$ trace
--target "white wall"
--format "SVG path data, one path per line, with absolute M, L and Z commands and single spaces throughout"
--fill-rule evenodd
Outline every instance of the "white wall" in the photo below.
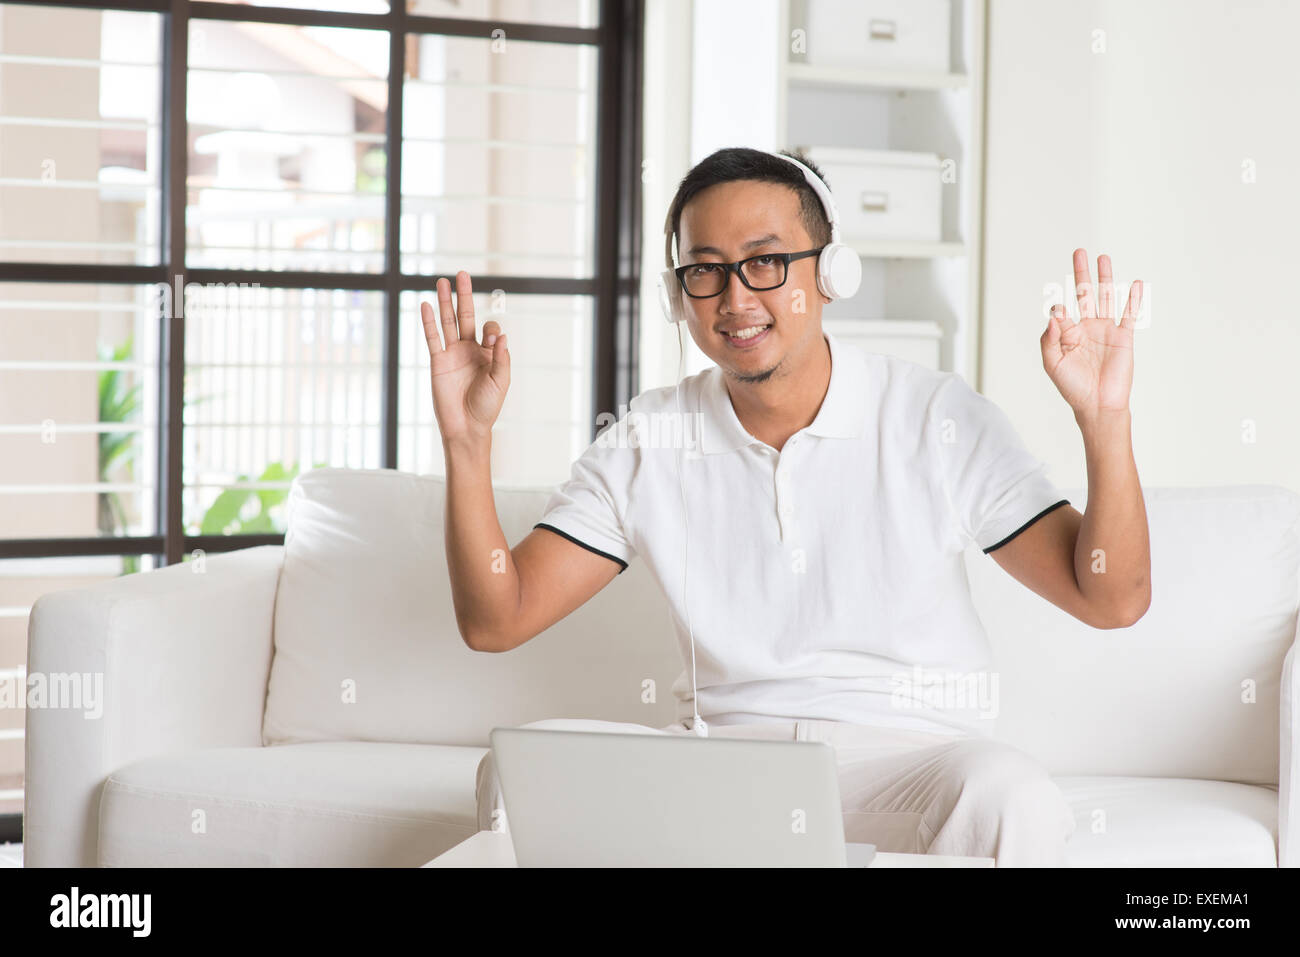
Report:
M 663 223 L 678 183 L 691 166 L 691 59 L 693 0 L 659 0 L 646 4 L 645 19 L 643 103 L 643 218 L 640 350 L 640 391 L 677 382 L 678 346 L 676 329 L 663 319 L 656 291 L 656 279 L 664 267 Z M 683 343 L 690 347 L 689 331 L 681 329 Z
M 646 5 L 645 68 L 643 115 L 644 154 L 648 164 L 643 183 L 644 234 L 641 390 L 678 381 L 679 348 L 686 348 L 682 375 L 688 376 L 714 364 L 695 345 L 685 325 L 679 330 L 663 321 L 654 283 L 664 266 L 663 223 L 679 182 L 693 165 L 721 147 L 740 146 L 771 150 L 779 147 L 777 72 L 774 53 L 779 47 L 779 0 L 654 0 Z
M 1151 307 L 1148 325 L 1136 331 L 1133 412 L 1135 455 L 1144 487 L 1268 483 L 1300 489 L 1300 310 L 1290 284 L 1300 260 L 1300 62 L 1293 49 L 1300 32 L 1300 3 L 1269 0 L 991 0 L 989 24 L 985 281 L 981 375 L 975 385 L 1008 413 L 1033 452 L 1047 462 L 1059 486 L 1084 485 L 1086 474 L 1081 440 L 1071 412 L 1042 369 L 1038 339 L 1046 325 L 1043 286 L 1069 280 L 1071 251 L 1082 245 L 1092 258 L 1106 251 L 1116 265 L 1120 303 L 1132 278 L 1144 279 Z M 1255 442 L 1243 441 L 1243 420 L 1254 420 Z M 1105 52 L 1093 52 L 1094 30 L 1104 30 Z M 1253 161 L 1257 182 L 1242 182 L 1245 161 Z
M 718 149 L 740 146 L 769 151 L 784 146 L 782 132 L 778 127 L 778 72 L 775 52 L 781 49 L 779 0 L 700 0 L 693 5 L 693 33 L 691 162 L 696 163 Z

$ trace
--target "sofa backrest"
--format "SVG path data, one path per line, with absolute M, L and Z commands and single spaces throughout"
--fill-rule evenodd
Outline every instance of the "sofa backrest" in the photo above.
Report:
M 318 469 L 298 476 L 289 495 L 288 531 L 275 611 L 275 647 L 263 731 L 265 742 L 358 739 L 485 745 L 491 728 L 551 717 L 590 717 L 662 727 L 676 717 L 671 687 L 683 669 L 663 591 L 639 559 L 588 603 L 541 635 L 507 654 L 475 653 L 466 648 L 456 628 L 445 559 L 442 479 L 387 470 Z M 1276 486 L 1146 490 L 1152 553 L 1152 605 L 1132 628 L 1100 631 L 1084 625 L 1024 587 L 974 546 L 964 555 L 972 595 L 993 647 L 997 737 L 1034 755 L 1052 773 L 1193 777 L 1277 783 L 1280 665 L 1295 636 L 1300 592 L 1300 495 Z M 508 544 L 516 545 L 541 517 L 551 489 L 496 486 L 494 498 Z M 1087 506 L 1082 490 L 1062 490 L 1080 512 Z
M 661 727 L 674 720 L 676 709 L 670 687 L 683 670 L 664 596 L 643 562 L 636 561 L 576 612 L 517 649 L 499 654 L 470 651 L 459 634 L 453 610 L 444 545 L 444 483 L 440 478 L 385 470 L 316 469 L 297 476 L 289 493 L 285 549 L 276 602 L 273 657 L 263 728 L 264 743 L 353 739 L 487 746 L 491 728 L 556 717 L 589 717 Z M 502 529 L 511 548 L 524 538 L 543 514 L 551 489 L 496 487 L 495 498 Z
M 999 689 L 995 737 L 1028 752 L 1053 774 L 1185 777 L 1273 784 L 1278 783 L 1280 674 L 1284 658 L 1296 637 L 1300 582 L 1300 495 L 1275 485 L 1147 489 L 1145 495 L 1151 546 L 1152 602 L 1145 616 L 1132 627 L 1099 631 L 1081 623 L 1012 579 L 990 556 L 970 549 L 965 558 L 972 596 L 992 644 Z M 1076 489 L 1061 490 L 1080 511 L 1086 510 L 1086 492 Z

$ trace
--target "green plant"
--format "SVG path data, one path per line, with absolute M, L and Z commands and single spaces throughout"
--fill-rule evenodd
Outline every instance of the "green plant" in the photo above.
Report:
M 100 372 L 98 383 L 98 422 L 103 423 L 126 423 L 134 420 L 139 409 L 139 393 L 142 383 L 136 382 L 128 388 L 122 369 L 108 369 Z M 98 477 L 100 482 L 108 482 L 110 474 L 117 469 L 125 469 L 128 479 L 132 477 L 137 446 L 133 430 L 101 431 L 98 436 Z M 99 529 L 106 534 L 114 534 L 119 529 L 125 530 L 128 523 L 124 506 L 117 492 L 104 492 L 99 495 Z M 98 350 L 101 361 L 122 362 L 130 358 L 134 351 L 132 335 L 117 348 L 101 345 Z M 123 575 L 139 571 L 139 555 L 123 556 Z
M 271 514 L 271 509 L 283 503 L 287 497 L 288 489 L 264 489 L 228 488 L 222 492 L 204 514 L 200 526 L 200 533 L 206 535 L 276 533 Z M 268 465 L 256 482 L 275 482 L 290 481 L 298 474 L 299 464 L 287 469 L 283 463 L 275 462 Z M 236 481 L 248 482 L 250 477 L 241 474 Z M 326 463 L 316 463 L 313 468 L 323 468 Z
M 98 422 L 104 424 L 124 424 L 139 420 L 141 382 L 128 385 L 125 370 L 112 368 L 100 371 L 98 378 Z M 98 479 L 102 484 L 111 481 L 110 474 L 123 469 L 125 481 L 132 481 L 138 446 L 135 430 L 106 430 L 98 434 Z M 100 492 L 98 506 L 98 528 L 105 535 L 125 533 L 129 526 L 129 518 L 121 498 L 116 492 Z M 125 363 L 134 356 L 133 334 L 129 334 L 123 343 L 115 347 L 100 343 L 96 349 L 101 362 Z M 139 555 L 122 556 L 124 574 L 139 572 Z M 214 397 L 209 395 L 183 399 L 183 407 L 196 406 Z
M 363 152 L 357 165 L 356 176 L 356 192 L 382 194 L 386 191 L 387 158 L 385 149 L 381 146 L 375 146 Z
M 110 369 L 100 372 L 98 386 L 98 422 L 103 423 L 126 423 L 133 419 L 139 407 L 138 394 L 142 383 L 136 383 L 126 389 L 122 369 Z M 136 445 L 132 440 L 133 431 L 100 431 L 98 438 L 99 481 L 106 482 L 109 474 L 116 466 L 130 469 L 135 457 Z M 109 533 L 126 525 L 125 512 L 117 492 L 101 494 L 100 501 L 101 529 Z M 116 348 L 100 346 L 100 361 L 123 362 L 133 353 L 132 337 L 128 336 L 127 341 Z

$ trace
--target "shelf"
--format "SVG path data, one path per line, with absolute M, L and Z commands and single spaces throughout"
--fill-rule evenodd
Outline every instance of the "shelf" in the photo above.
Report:
M 845 231 L 842 241 L 860 257 L 865 278 L 853 302 L 833 308 L 823 323 L 869 351 L 885 352 L 959 374 L 975 386 L 979 379 L 979 327 L 981 316 L 983 138 L 986 91 L 984 79 L 988 0 L 951 0 L 946 56 L 917 62 L 915 67 L 850 59 L 809 62 L 790 47 L 791 29 L 806 24 L 810 7 L 822 0 L 776 0 L 781 19 L 769 48 L 778 91 L 775 140 L 790 149 L 804 144 L 815 160 L 820 149 L 866 149 L 932 153 L 959 160 L 961 176 L 943 187 L 939 222 L 931 227 L 935 240 L 891 237 L 883 225 L 858 227 L 869 236 L 874 228 L 883 238 L 868 238 Z M 727 75 L 744 75 L 753 68 L 740 50 L 729 61 Z M 820 20 L 821 30 L 842 29 L 833 17 Z
M 962 88 L 968 84 L 968 76 L 958 73 L 938 73 L 892 70 L 867 70 L 809 65 L 804 63 L 787 63 L 787 77 L 791 83 L 804 86 L 849 89 L 859 88 L 864 89 L 930 91 Z
M 960 241 L 945 241 L 933 242 L 923 241 L 859 240 L 855 241 L 846 239 L 845 244 L 866 258 L 932 258 L 957 257 L 966 255 L 966 244 Z

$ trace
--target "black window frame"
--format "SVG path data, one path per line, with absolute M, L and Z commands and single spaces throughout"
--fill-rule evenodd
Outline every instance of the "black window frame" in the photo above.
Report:
M 593 296 L 591 440 L 596 437 L 599 414 L 627 405 L 638 390 L 642 135 L 642 51 L 645 0 L 600 0 L 598 26 L 581 27 L 426 16 L 408 13 L 405 0 L 391 0 L 389 13 L 368 14 L 184 0 L 12 0 L 17 5 L 145 12 L 162 14 L 162 182 L 160 262 L 155 266 L 0 261 L 0 282 L 142 285 L 189 283 L 255 283 L 266 288 L 374 290 L 383 294 L 382 409 L 381 468 L 397 468 L 400 302 L 403 291 L 430 289 L 440 274 L 402 273 L 400 244 L 402 113 L 408 34 L 432 34 L 489 40 L 500 29 L 510 39 L 594 46 L 598 52 L 595 178 L 594 275 L 584 279 L 485 274 L 475 276 L 476 287 L 525 294 Z M 386 125 L 385 261 L 379 273 L 283 271 L 185 267 L 188 160 L 186 110 L 189 24 L 194 19 L 386 30 L 389 34 L 388 107 Z M 0 540 L 0 558 L 153 555 L 160 566 L 177 564 L 193 549 L 220 552 L 284 542 L 284 534 L 186 535 L 182 519 L 183 387 L 185 367 L 185 319 L 160 318 L 158 449 L 156 535 Z M 20 840 L 22 814 L 0 816 L 0 842 Z

